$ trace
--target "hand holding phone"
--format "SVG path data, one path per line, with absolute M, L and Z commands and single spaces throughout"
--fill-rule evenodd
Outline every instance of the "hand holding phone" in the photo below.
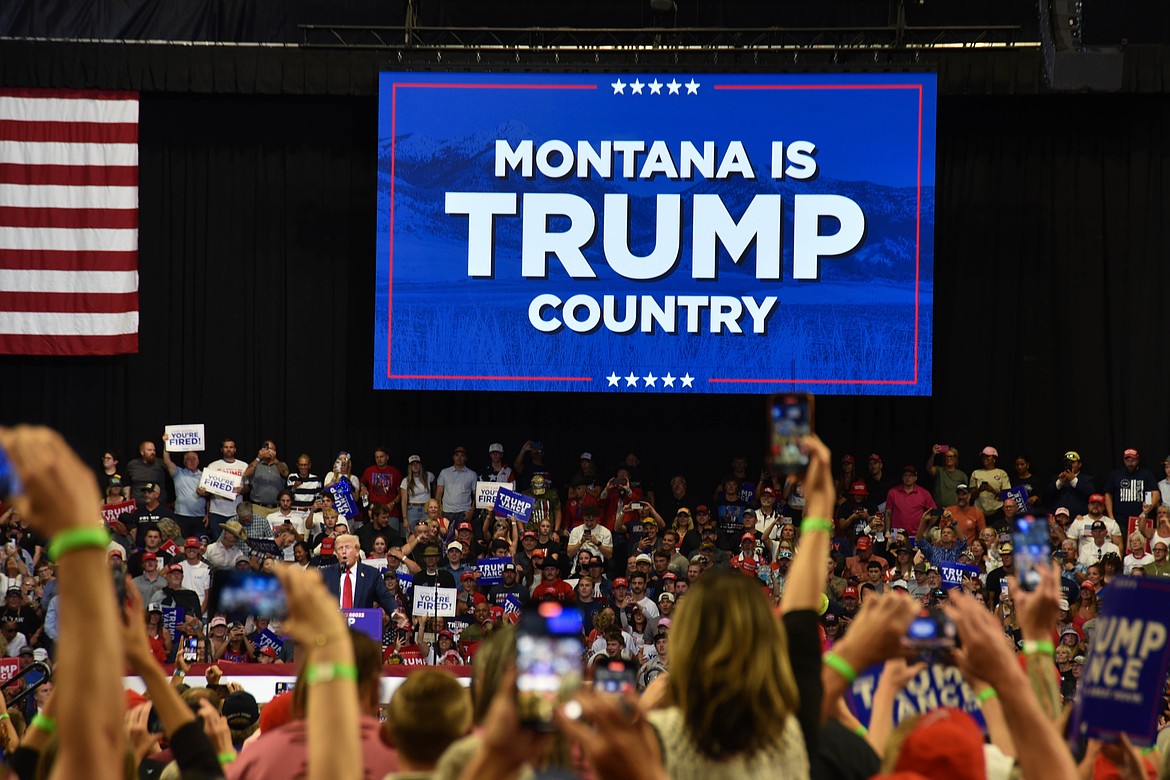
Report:
M 779 393 L 769 397 L 768 411 L 770 436 L 770 456 L 772 468 L 786 474 L 794 474 L 804 471 L 808 465 L 808 455 L 801 450 L 800 443 L 802 438 L 813 432 L 813 396 L 809 394 Z
M 553 715 L 559 700 L 570 694 L 579 686 L 582 674 L 582 652 L 581 639 L 583 620 L 580 610 L 554 602 L 544 602 L 530 607 L 522 613 L 516 639 L 517 701 L 522 725 L 540 731 L 554 731 Z

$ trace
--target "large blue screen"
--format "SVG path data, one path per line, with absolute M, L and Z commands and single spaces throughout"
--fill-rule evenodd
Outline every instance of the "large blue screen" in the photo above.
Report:
M 926 395 L 931 392 L 936 84 L 933 74 L 805 75 L 636 74 L 598 75 L 420 73 L 386 72 L 380 82 L 374 381 L 375 388 L 678 393 L 734 393 L 800 390 L 820 393 Z

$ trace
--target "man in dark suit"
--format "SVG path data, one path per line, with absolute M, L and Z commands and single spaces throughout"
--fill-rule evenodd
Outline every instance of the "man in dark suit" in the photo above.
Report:
M 397 605 L 394 597 L 386 587 L 383 578 L 378 570 L 359 563 L 359 540 L 355 535 L 343 534 L 335 538 L 335 555 L 339 564 L 321 567 L 320 571 L 326 585 L 332 594 L 337 597 L 339 607 L 366 608 L 380 606 L 386 615 L 391 614 Z

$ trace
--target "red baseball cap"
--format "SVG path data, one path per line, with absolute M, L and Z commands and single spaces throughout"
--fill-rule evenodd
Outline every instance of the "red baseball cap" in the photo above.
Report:
M 862 481 L 856 481 L 851 484 L 849 491 L 849 495 L 853 495 L 868 496 L 868 490 L 866 484 Z
M 843 591 L 842 598 L 858 598 L 858 593 L 857 588 L 852 586 L 847 586 Z
M 473 529 L 470 523 L 464 522 L 457 525 L 457 531 L 464 531 L 462 530 L 472 531 Z
M 321 555 L 330 555 L 334 553 L 334 539 L 330 537 L 322 540 L 320 547 Z
M 741 541 L 755 541 L 755 537 L 753 533 L 749 532 L 745 532 L 741 537 Z
M 1126 448 L 1123 453 L 1123 457 L 1140 458 L 1139 453 L 1136 449 L 1132 448 Z
M 200 545 L 199 538 L 192 536 L 185 539 L 184 546 L 189 547 L 197 547 Z
M 964 712 L 950 708 L 939 708 L 924 715 L 903 742 L 895 768 L 898 772 L 914 772 L 930 778 L 946 777 L 955 780 L 983 780 L 986 776 L 983 735 L 974 720 Z
M 869 549 L 872 545 L 872 540 L 867 536 L 861 536 L 857 539 L 855 547 L 860 550 Z
M 1097 502 L 1101 503 L 1105 503 L 1105 496 L 1099 493 L 1091 494 L 1088 500 L 1089 503 Z
M 628 587 L 628 580 L 624 577 L 616 577 L 613 582 L 613 587 Z

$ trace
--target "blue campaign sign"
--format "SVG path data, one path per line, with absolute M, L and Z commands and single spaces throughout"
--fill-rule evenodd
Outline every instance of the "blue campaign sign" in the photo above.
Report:
M 378 609 L 341 609 L 342 613 L 346 615 L 347 622 L 350 627 L 368 636 L 380 644 L 382 640 L 382 611 Z
M 1000 500 L 1005 501 L 1009 497 L 1014 499 L 1021 512 L 1026 512 L 1027 508 L 1027 502 L 1029 497 L 1027 489 L 1023 485 L 1019 485 L 1000 492 Z
M 1085 665 L 1077 698 L 1076 719 L 1090 737 L 1110 739 L 1123 732 L 1137 745 L 1153 744 L 1163 701 L 1162 697 L 1170 655 L 1170 581 L 1159 577 L 1115 576 L 1109 585 L 1109 596 L 1096 620 L 1097 627 Z
M 397 577 L 400 587 L 404 594 L 409 595 L 411 594 L 413 586 L 413 575 L 406 573 L 398 572 Z
M 171 634 L 173 644 L 179 643 L 179 627 L 183 624 L 185 617 L 185 610 L 177 607 L 163 607 L 162 611 L 163 617 L 163 629 Z
M 358 510 L 357 503 L 354 499 L 352 488 L 348 480 L 343 480 L 325 488 L 333 497 L 334 507 L 340 515 L 348 519 L 352 519 L 358 515 Z
M 477 577 L 477 584 L 481 586 L 487 586 L 499 584 L 502 582 L 503 569 L 505 565 L 512 562 L 512 557 L 498 557 L 496 558 L 480 558 L 476 561 Z
M 505 613 L 514 613 L 519 614 L 522 610 L 522 605 L 519 597 L 510 594 L 504 601 L 502 606 Z
M 257 634 L 255 641 L 256 645 L 262 648 L 267 647 L 272 647 L 279 652 L 283 647 L 284 641 L 268 628 L 267 628 Z
M 535 503 L 535 499 L 501 487 L 497 493 L 493 512 L 497 515 L 514 518 L 523 523 L 527 523 L 531 515 Z
M 733 393 L 802 390 L 833 394 L 929 395 L 931 391 L 936 78 L 934 74 L 582 74 L 385 72 L 380 77 L 374 357 L 374 387 L 384 389 L 575 391 L 626 393 Z
M 938 664 L 932 664 L 922 671 L 895 696 L 893 711 L 893 720 L 895 725 L 907 718 L 925 713 L 939 707 L 949 707 L 963 710 L 972 716 L 980 726 L 987 728 L 976 696 L 957 667 Z M 882 666 L 874 666 L 860 674 L 851 686 L 849 693 L 851 708 L 862 724 L 868 727 L 872 716 L 873 698 L 882 673 Z
M 942 562 L 940 566 L 943 587 L 948 589 L 961 587 L 963 577 L 978 577 L 980 572 L 977 566 L 965 564 Z

